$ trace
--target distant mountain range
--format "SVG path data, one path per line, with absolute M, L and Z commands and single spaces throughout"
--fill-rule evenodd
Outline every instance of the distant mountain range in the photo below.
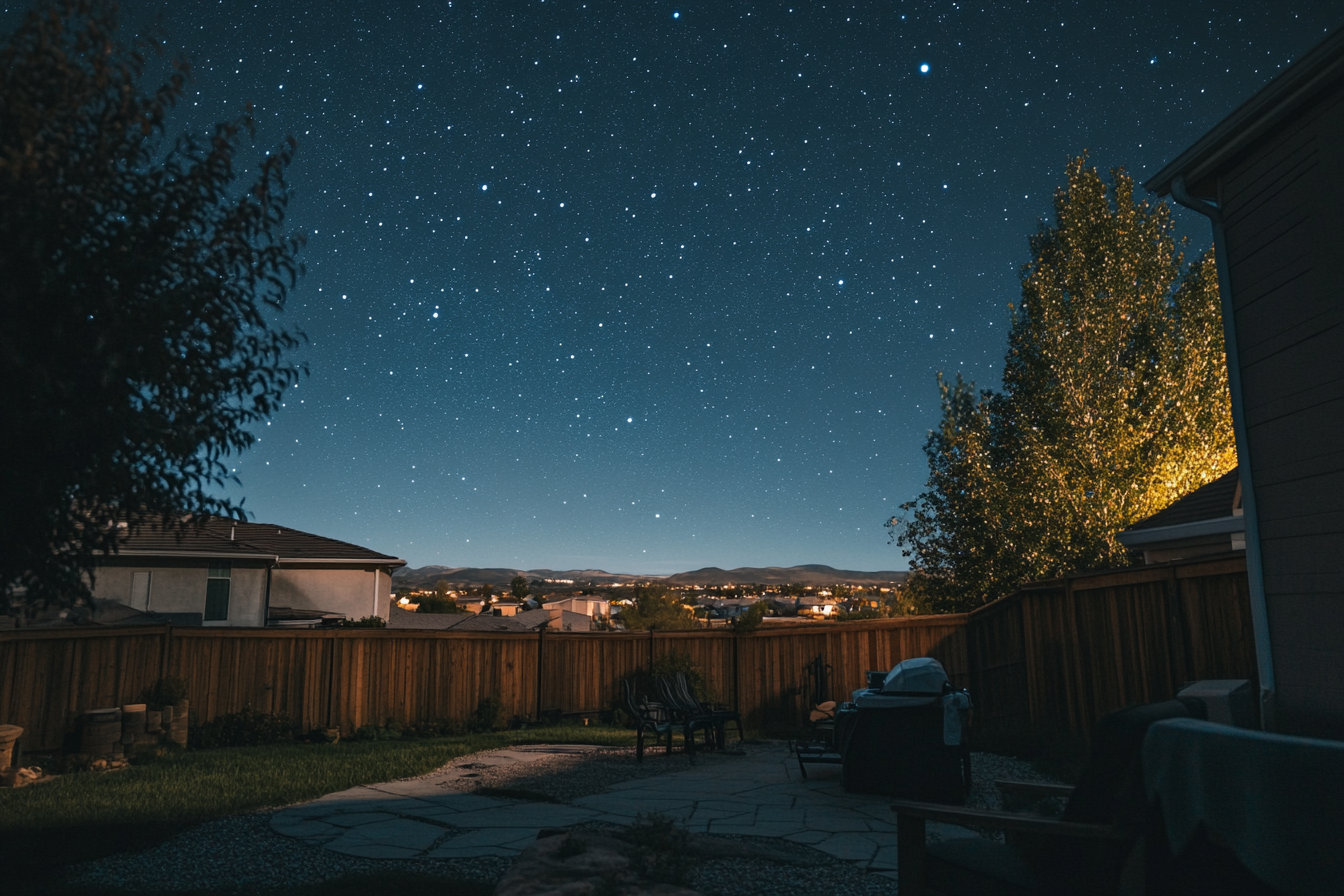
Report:
M 868 572 L 836 569 L 826 565 L 810 564 L 790 567 L 741 567 L 728 570 L 711 567 L 664 577 L 661 581 L 670 585 L 704 585 L 749 584 L 780 585 L 792 583 L 815 586 L 841 584 L 872 586 L 903 582 L 909 576 L 907 571 L 884 571 Z
M 780 585 L 792 583 L 814 586 L 840 584 L 871 586 L 903 582 L 908 575 L 906 571 L 887 571 L 867 572 L 837 569 L 824 565 L 809 564 L 789 567 L 742 567 L 729 570 L 710 567 L 668 576 L 648 576 L 611 573 L 596 569 L 571 570 L 452 567 L 434 565 L 418 568 L 401 568 L 393 574 L 393 585 L 427 589 L 442 580 L 452 584 L 506 586 L 519 574 L 532 579 L 572 580 L 576 585 L 606 585 L 645 581 L 658 581 L 673 586 L 748 584 Z

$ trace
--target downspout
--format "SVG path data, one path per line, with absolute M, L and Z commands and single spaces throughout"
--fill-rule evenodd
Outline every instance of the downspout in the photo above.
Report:
M 269 613 L 271 597 L 272 578 L 272 574 L 279 561 L 279 557 L 275 557 L 269 565 L 268 563 L 265 587 L 263 613 L 261 624 L 263 628 L 267 626 L 269 622 Z
M 373 588 L 372 609 L 370 616 L 379 616 L 379 585 L 380 571 L 376 566 L 373 570 Z
M 1270 631 L 1265 593 L 1256 497 L 1244 411 L 1240 364 L 1224 226 L 1220 206 L 1195 197 L 1188 192 L 1183 176 L 1176 176 L 1171 183 L 1171 194 L 1177 203 L 1208 218 L 1212 227 L 1217 266 L 1235 441 L 1238 457 L 1246 540 L 1246 558 L 1251 612 L 1259 681 L 1261 727 L 1268 732 L 1275 729 L 1275 700 L 1276 690 Z

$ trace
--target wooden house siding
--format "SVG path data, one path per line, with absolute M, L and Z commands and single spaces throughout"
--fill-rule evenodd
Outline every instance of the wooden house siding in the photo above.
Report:
M 1216 173 L 1240 359 L 1244 416 L 1257 509 L 1265 595 L 1277 690 L 1277 727 L 1285 731 L 1344 738 L 1344 81 L 1336 80 L 1241 153 L 1229 159 Z

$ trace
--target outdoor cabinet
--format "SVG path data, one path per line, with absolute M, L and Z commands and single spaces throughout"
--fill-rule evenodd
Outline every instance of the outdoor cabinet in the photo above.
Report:
M 853 721 L 840 736 L 844 740 L 842 769 L 845 789 L 849 791 L 960 805 L 964 804 L 970 787 L 971 775 L 966 712 L 962 711 L 960 744 L 944 744 L 944 707 L 941 699 L 936 697 L 923 705 L 882 708 L 859 707 L 853 714 Z

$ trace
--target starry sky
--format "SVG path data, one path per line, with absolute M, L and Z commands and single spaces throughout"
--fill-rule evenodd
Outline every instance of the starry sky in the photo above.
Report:
M 509 0 L 505 2 L 124 1 L 128 31 L 158 20 L 169 47 L 193 59 L 196 75 L 172 128 L 200 130 L 253 102 L 261 125 L 250 159 L 292 134 L 299 140 L 288 226 L 307 233 L 306 272 L 282 320 L 309 336 L 296 355 L 311 371 L 234 466 L 254 518 L 351 541 L 425 565 L 584 568 L 659 575 L 704 566 L 824 564 L 853 569 L 905 569 L 882 523 L 920 490 L 928 471 L 921 447 L 938 414 L 935 375 L 940 371 L 996 386 L 1019 269 L 1069 156 L 1087 149 L 1094 164 L 1150 175 L 1344 19 L 1336 0 L 1207 3 L 920 2 L 796 3 Z M 1200 249 L 1212 241 L 1205 221 L 1182 212 L 1177 223 Z M 0 22 L 10 31 L 24 6 L 6 3 Z

